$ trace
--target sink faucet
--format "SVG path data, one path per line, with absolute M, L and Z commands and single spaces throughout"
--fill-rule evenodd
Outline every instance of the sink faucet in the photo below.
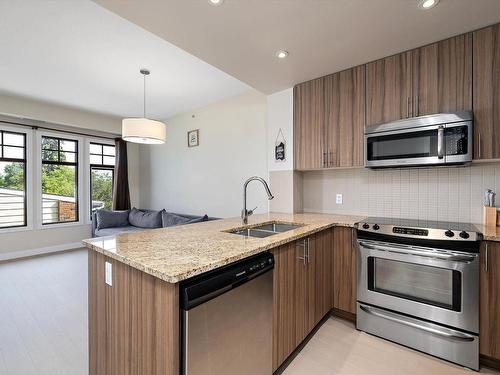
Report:
M 247 210 L 247 186 L 250 182 L 254 180 L 259 181 L 263 184 L 268 196 L 269 201 L 270 199 L 271 201 L 274 197 L 271 192 L 267 183 L 263 178 L 257 176 L 253 176 L 246 180 L 243 187 L 243 209 L 241 213 L 242 224 L 247 224 L 248 222 L 248 216 L 252 215 L 255 210 L 257 207 L 251 210 Z

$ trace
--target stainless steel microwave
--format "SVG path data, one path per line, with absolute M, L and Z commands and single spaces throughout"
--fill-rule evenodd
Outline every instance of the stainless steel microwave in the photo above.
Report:
M 472 112 L 459 112 L 455 113 L 444 113 L 417 117 L 366 127 L 364 136 L 365 144 L 365 167 L 372 168 L 405 167 L 462 164 L 472 161 L 472 146 L 473 116 Z

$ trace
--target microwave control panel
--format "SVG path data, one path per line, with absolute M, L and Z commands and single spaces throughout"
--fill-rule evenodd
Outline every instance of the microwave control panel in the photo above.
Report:
M 459 127 L 447 128 L 445 131 L 445 139 L 446 155 L 460 155 L 467 154 L 467 148 L 468 144 L 467 135 L 467 126 Z

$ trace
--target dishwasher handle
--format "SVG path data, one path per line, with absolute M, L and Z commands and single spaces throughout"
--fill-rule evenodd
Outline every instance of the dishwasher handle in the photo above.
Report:
M 180 308 L 186 311 L 198 306 L 242 285 L 259 276 L 270 271 L 274 268 L 274 256 L 270 253 L 266 253 L 255 256 L 233 264 L 213 270 L 182 282 L 179 287 L 180 299 Z

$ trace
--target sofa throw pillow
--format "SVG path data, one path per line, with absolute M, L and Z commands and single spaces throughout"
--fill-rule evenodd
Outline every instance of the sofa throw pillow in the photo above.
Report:
M 96 226 L 97 230 L 108 228 L 121 227 L 129 225 L 129 210 L 117 211 L 113 211 L 104 209 L 96 210 L 96 217 L 97 221 Z
M 168 212 L 164 210 L 162 212 L 162 225 L 165 229 L 165 227 L 173 226 L 181 224 L 185 224 L 190 221 L 190 219 L 173 213 Z
M 141 210 L 133 207 L 129 214 L 129 219 L 130 224 L 136 227 L 143 228 L 160 228 L 162 224 L 162 211 L 146 210 Z

